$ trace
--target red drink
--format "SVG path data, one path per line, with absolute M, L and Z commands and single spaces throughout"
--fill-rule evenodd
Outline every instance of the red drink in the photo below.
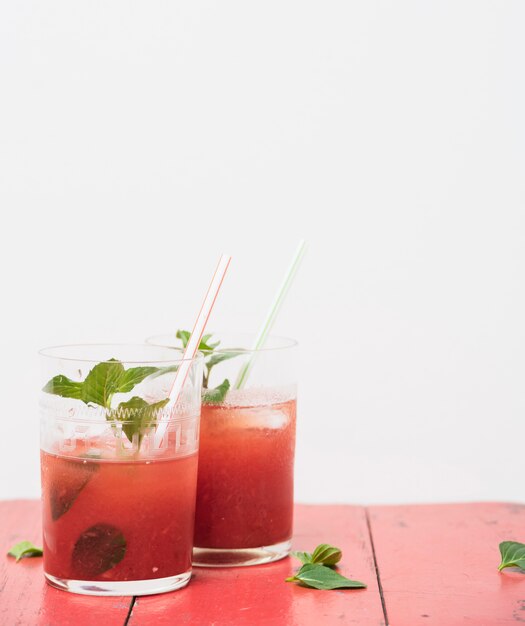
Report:
M 292 399 L 279 403 L 242 406 L 228 405 L 202 405 L 195 531 L 195 545 L 199 548 L 228 549 L 241 549 L 271 546 L 290 540 L 292 533 L 293 509 L 293 471 L 295 440 L 296 401 Z
M 98 581 L 137 581 L 171 577 L 190 571 L 193 532 L 197 454 L 177 458 L 129 460 L 82 459 L 77 457 L 42 453 L 42 478 L 44 553 L 44 568 L 47 574 L 59 579 Z

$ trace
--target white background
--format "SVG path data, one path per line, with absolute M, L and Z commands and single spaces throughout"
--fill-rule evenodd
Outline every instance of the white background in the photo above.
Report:
M 494 499 L 523 501 L 525 421 L 525 185 L 524 2 L 499 0 L 316 2 L 230 2 L 0 1 L 0 53 L 1 357 L 0 498 L 35 497 L 39 494 L 36 348 L 46 345 L 82 341 L 130 341 L 191 324 L 220 252 L 228 251 L 235 257 L 210 326 L 251 332 L 258 327 L 300 236 L 308 239 L 310 249 L 274 331 L 298 338 L 302 347 L 296 486 L 298 501 L 355 503 Z

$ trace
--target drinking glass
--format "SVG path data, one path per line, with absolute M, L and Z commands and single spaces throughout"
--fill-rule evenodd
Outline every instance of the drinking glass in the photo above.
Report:
M 251 335 L 232 335 L 217 333 L 208 342 L 222 341 L 211 353 L 205 351 L 203 403 L 202 407 L 193 564 L 200 566 L 232 566 L 261 564 L 281 559 L 290 553 L 293 518 L 293 483 L 297 392 L 295 368 L 296 341 L 272 336 L 260 350 L 251 349 L 254 339 Z M 178 342 L 174 335 L 158 335 L 147 340 L 151 345 L 176 346 Z
M 50 585 L 72 592 L 94 595 L 143 595 L 166 592 L 185 586 L 190 579 L 197 475 L 197 462 L 203 357 L 199 354 L 192 360 L 182 392 L 175 403 L 167 400 L 176 372 L 182 361 L 181 351 L 147 345 L 71 345 L 44 349 L 40 352 L 42 365 L 42 390 L 40 398 L 44 573 Z

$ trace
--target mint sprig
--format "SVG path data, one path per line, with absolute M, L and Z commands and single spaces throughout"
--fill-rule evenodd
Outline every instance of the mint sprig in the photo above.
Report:
M 366 588 L 366 584 L 359 581 L 349 579 L 334 571 L 336 564 L 342 559 L 342 553 L 340 549 L 329 544 L 319 544 L 312 553 L 304 552 L 292 552 L 292 555 L 299 559 L 303 565 L 295 575 L 285 579 L 288 582 L 295 582 L 302 586 L 323 590 L 328 590 L 344 588 L 354 589 L 361 588 Z
M 158 371 L 158 367 L 134 367 L 126 370 L 121 362 L 113 358 L 95 365 L 90 371 L 83 382 L 74 381 L 63 375 L 58 375 L 54 377 L 44 386 L 43 391 L 52 394 L 81 400 L 87 404 L 94 404 L 110 409 L 112 397 L 116 393 L 127 393 L 149 376 Z
M 206 404 L 219 404 L 223 402 L 230 388 L 230 383 L 228 379 L 225 379 L 220 385 L 215 388 L 211 389 L 203 389 L 202 402 Z
M 150 404 L 140 397 L 136 396 L 125 402 L 120 403 L 116 409 L 112 409 L 112 398 L 117 393 L 128 393 L 149 376 L 159 371 L 157 367 L 148 366 L 134 367 L 126 369 L 121 361 L 113 358 L 95 365 L 87 375 L 84 381 L 74 381 L 61 374 L 54 377 L 44 386 L 43 391 L 58 396 L 80 400 L 88 405 L 97 405 L 106 409 L 106 419 L 123 422 L 123 430 L 131 443 L 135 434 L 139 433 L 139 444 L 145 430 L 150 426 L 158 411 L 167 404 L 168 398 L 156 403 Z
M 221 341 L 211 341 L 213 334 L 204 334 L 199 345 L 199 351 L 204 354 L 203 392 L 202 401 L 205 404 L 217 404 L 223 402 L 230 387 L 230 382 L 226 379 L 218 386 L 209 390 L 209 382 L 212 369 L 217 364 L 235 357 L 242 353 L 239 351 L 216 351 Z M 180 340 L 185 349 L 191 335 L 190 331 L 178 329 L 176 333 L 176 338 Z
M 312 563 L 308 563 L 303 565 L 299 571 L 293 576 L 286 579 L 286 582 L 296 582 L 303 586 L 323 590 L 330 590 L 342 588 L 356 589 L 359 588 L 366 588 L 366 584 L 359 581 L 352 580 L 345 577 L 326 566 Z
M 508 567 L 517 567 L 524 571 L 525 571 L 525 544 L 512 541 L 504 541 L 499 544 L 499 548 L 501 556 L 501 562 L 498 568 L 499 572 Z
M 43 550 L 35 545 L 29 541 L 23 541 L 13 545 L 7 554 L 15 558 L 18 563 L 22 558 L 33 557 L 39 557 L 43 555 Z
M 144 432 L 149 428 L 160 410 L 169 402 L 169 398 L 151 404 L 147 403 L 144 399 L 138 396 L 134 396 L 128 401 L 120 403 L 117 408 L 111 412 L 111 418 L 123 422 L 122 429 L 131 442 L 134 436 L 137 432 L 140 445 Z
M 339 548 L 326 544 L 319 544 L 311 554 L 307 552 L 292 552 L 292 555 L 299 559 L 304 564 L 319 564 L 332 567 L 336 565 L 342 558 L 342 553 Z

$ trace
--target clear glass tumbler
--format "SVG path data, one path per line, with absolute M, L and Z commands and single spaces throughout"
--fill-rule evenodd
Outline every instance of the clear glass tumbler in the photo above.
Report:
M 293 481 L 296 421 L 296 376 L 295 371 L 296 341 L 270 336 L 262 350 L 250 350 L 254 337 L 247 335 L 228 335 L 219 333 L 208 339 L 212 352 L 200 345 L 205 357 L 203 401 L 202 408 L 193 564 L 200 566 L 227 566 L 254 565 L 274 561 L 289 555 L 291 543 L 293 518 Z M 174 335 L 160 335 L 147 340 L 152 345 L 173 346 L 180 345 Z M 220 340 L 218 347 L 212 345 Z
M 47 581 L 53 586 L 72 592 L 95 595 L 142 595 L 166 592 L 185 586 L 190 580 L 197 476 L 199 425 L 203 363 L 202 354 L 192 359 L 184 387 L 176 403 L 169 401 L 168 397 L 175 374 L 182 361 L 181 351 L 147 345 L 76 345 L 42 349 L 41 435 L 44 571 Z

